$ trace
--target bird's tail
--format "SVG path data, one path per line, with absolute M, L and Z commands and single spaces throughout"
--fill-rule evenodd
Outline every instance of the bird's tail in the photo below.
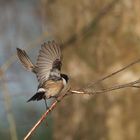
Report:
M 27 102 L 33 101 L 37 100 L 35 101 L 38 101 L 44 98 L 44 96 L 45 92 L 41 91 L 42 92 L 38 92 L 30 98 Z
M 19 59 L 22 64 L 26 69 L 26 70 L 31 71 L 35 73 L 35 68 L 34 64 L 33 64 L 25 51 L 18 48 L 17 49 L 17 55 Z

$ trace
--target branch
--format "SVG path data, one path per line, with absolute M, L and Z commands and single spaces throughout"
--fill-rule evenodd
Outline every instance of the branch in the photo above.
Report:
M 88 94 L 92 95 L 105 93 L 108 92 L 115 90 L 121 89 L 124 88 L 132 87 L 136 88 L 140 88 L 140 86 L 135 86 L 135 84 L 139 84 L 140 83 L 140 79 L 137 80 L 126 84 L 119 85 L 104 89 L 96 91 L 91 91 L 93 92 L 89 91 L 90 92 L 86 91 L 81 91 L 75 90 L 71 90 L 64 94 L 59 101 L 63 99 L 65 96 L 69 95 L 78 94 L 83 95 Z M 28 133 L 24 139 L 24 140 L 28 140 L 28 139 L 35 130 L 47 116 L 49 113 L 50 112 L 55 108 L 58 102 L 58 100 L 56 100 L 51 106 L 42 116 L 38 121 L 32 128 Z
M 140 59 L 138 59 L 132 62 L 126 66 L 114 72 L 99 79 L 93 82 L 92 82 L 88 85 L 86 86 L 88 87 L 93 86 L 111 77 L 121 72 L 134 65 L 140 62 Z
M 28 140 L 29 138 L 36 129 L 47 116 L 56 106 L 58 102 L 60 102 L 66 95 L 66 94 L 70 89 L 70 87 L 68 87 L 64 93 L 58 98 L 59 99 L 54 101 L 54 102 L 49 108 L 41 117 L 37 122 L 28 133 L 25 137 L 24 140 Z
M 80 90 L 72 90 L 69 88 L 66 93 L 62 94 L 60 98 L 59 99 L 60 102 L 64 97 L 68 95 L 72 95 L 76 94 L 83 95 L 87 94 L 90 95 L 100 94 L 113 91 L 116 90 L 118 90 L 124 88 L 140 88 L 140 86 L 136 84 L 140 84 L 140 79 L 138 79 L 138 80 L 124 84 L 112 86 L 113 87 L 106 88 L 99 90 L 94 90 L 94 91 L 89 89 L 85 89 L 87 88 Z M 28 133 L 25 137 L 24 140 L 28 140 L 29 138 L 36 129 L 47 116 L 56 106 L 58 102 L 58 100 L 56 100 L 51 106 L 41 117 Z M 87 87 L 89 87 L 95 85 L 108 78 L 118 73 L 123 71 L 124 70 L 137 63 L 140 62 L 140 59 L 139 59 L 135 61 L 134 61 L 126 66 L 102 78 L 101 78 L 98 80 L 89 84 Z
M 28 133 L 25 137 L 24 140 L 28 140 L 31 135 L 41 123 L 46 117 L 49 113 L 50 112 L 55 108 L 58 102 L 57 99 L 51 106 L 41 117 L 37 122 Z
M 140 86 L 134 85 L 136 84 L 140 84 L 140 79 L 137 80 L 132 82 L 130 82 L 126 84 L 116 85 L 112 87 L 107 88 L 95 91 L 91 90 L 92 91 L 88 90 L 90 91 L 86 90 L 81 91 L 75 90 L 71 90 L 70 93 L 66 94 L 68 95 L 75 94 L 90 94 L 91 95 L 100 94 L 113 91 L 114 90 L 116 90 L 124 88 L 131 88 L 129 87 L 134 88 L 140 88 Z

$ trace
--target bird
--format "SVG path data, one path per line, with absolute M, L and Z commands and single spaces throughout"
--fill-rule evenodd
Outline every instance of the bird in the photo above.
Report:
M 36 64 L 34 65 L 25 51 L 19 48 L 17 48 L 17 56 L 24 67 L 27 70 L 34 73 L 36 76 L 38 80 L 39 84 L 37 90 L 37 92 L 26 102 L 34 101 L 38 101 L 44 99 L 45 101 L 45 105 L 47 110 L 48 108 L 46 99 L 54 98 L 57 100 L 61 92 L 65 89 L 68 84 L 69 79 L 68 75 L 61 73 L 62 61 L 62 53 L 59 45 L 54 41 L 48 41 L 47 43 L 45 42 L 41 45 L 41 49 L 39 50 L 39 54 L 37 58 Z

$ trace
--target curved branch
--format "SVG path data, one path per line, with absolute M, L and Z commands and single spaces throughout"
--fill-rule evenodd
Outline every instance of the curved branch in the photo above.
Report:
M 28 140 L 31 135 L 41 123 L 46 117 L 49 113 L 50 112 L 55 108 L 58 102 L 57 99 L 51 106 L 41 117 L 37 122 L 28 133 L 25 137 L 24 140 Z
M 140 86 L 136 86 L 135 84 L 139 84 L 140 83 L 140 79 L 137 80 L 126 84 L 125 84 L 114 86 L 109 88 L 103 89 L 96 91 L 91 91 L 93 92 L 89 91 L 90 92 L 86 91 L 82 90 L 84 91 L 72 90 L 71 90 L 64 94 L 63 94 L 59 100 L 59 101 L 63 99 L 65 96 L 70 95 L 76 94 L 83 95 L 88 94 L 92 95 L 104 93 L 109 92 L 111 91 L 120 89 L 125 88 L 132 87 L 136 88 Z M 47 116 L 49 113 L 50 112 L 55 108 L 58 102 L 58 100 L 56 100 L 51 106 L 42 116 L 32 128 L 28 133 L 24 139 L 24 140 L 28 140 L 28 139 L 35 130 Z
M 76 94 L 83 95 L 88 94 L 92 95 L 105 93 L 125 88 L 140 88 L 140 86 L 136 84 L 140 84 L 140 79 L 136 80 L 137 81 L 130 82 L 125 84 L 117 85 L 103 89 L 97 90 L 93 90 L 95 91 L 88 89 L 86 89 L 89 88 L 92 84 L 92 86 L 99 83 L 104 80 L 120 72 L 137 63 L 140 62 L 140 59 L 139 59 L 135 61 L 134 61 L 126 66 L 122 68 L 117 71 L 110 74 L 96 81 L 91 83 L 87 86 L 88 87 L 84 89 L 80 90 L 71 90 L 69 86 L 68 91 L 67 89 L 66 93 L 65 93 L 60 96 L 59 101 L 61 101 L 65 96 L 70 95 Z M 50 112 L 55 108 L 58 102 L 58 100 L 56 100 L 51 106 L 41 117 L 28 133 L 25 137 L 24 140 L 28 140 L 29 138 L 36 129 L 47 116 L 49 113 Z
M 91 90 L 82 90 L 80 91 L 76 90 L 72 90 L 71 89 L 70 94 L 66 94 L 68 95 L 75 94 L 90 94 L 91 95 L 100 94 L 113 91 L 116 90 L 118 90 L 124 88 L 140 88 L 140 86 L 134 84 L 140 84 L 140 79 L 137 80 L 132 82 L 130 82 L 126 84 L 116 85 L 112 87 L 107 88 L 95 91 Z
M 93 86 L 111 77 L 119 73 L 132 66 L 140 62 L 140 59 L 138 59 L 134 61 L 122 68 L 114 72 L 99 79 L 95 81 L 90 83 L 87 87 Z

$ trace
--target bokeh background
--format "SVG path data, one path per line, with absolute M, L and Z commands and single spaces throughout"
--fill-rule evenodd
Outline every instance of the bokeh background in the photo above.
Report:
M 25 71 L 19 62 L 16 56 L 16 47 L 25 49 L 35 63 L 40 46 L 44 41 L 55 40 L 63 44 L 63 71 L 67 73 L 70 77 L 71 83 L 73 88 L 82 88 L 87 84 L 105 75 L 117 70 L 140 57 L 140 0 L 60 0 L 29 0 L 6 0 L 8 1 L 0 0 L 0 139 L 11 140 L 21 140 L 27 133 L 45 111 L 44 102 L 37 102 L 25 103 L 36 91 L 38 84 L 35 75 Z M 86 95 L 84 96 L 75 95 L 64 99 L 38 128 L 30 139 L 37 140 L 85 140 L 140 140 L 140 89 L 124 89 L 122 90 L 114 91 L 110 93 L 93 96 Z M 118 84 L 130 82 L 140 78 L 140 64 L 132 67 L 100 84 L 98 88 L 103 87 L 107 87 Z

